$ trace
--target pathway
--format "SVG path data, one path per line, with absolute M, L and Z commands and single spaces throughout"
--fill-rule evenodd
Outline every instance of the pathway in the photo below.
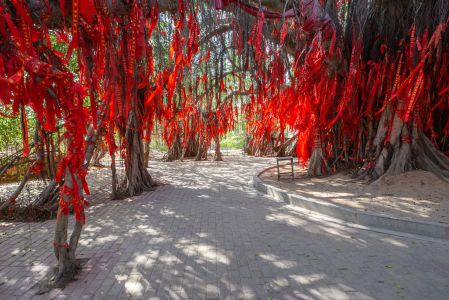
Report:
M 283 203 L 258 194 L 246 184 L 258 168 L 268 165 L 269 160 L 241 157 L 225 157 L 225 162 L 194 162 L 154 163 L 151 172 L 155 177 L 171 184 L 159 187 L 157 191 L 122 201 L 102 201 L 88 210 L 88 220 L 81 239 L 78 255 L 89 260 L 75 282 L 71 283 L 63 290 L 56 290 L 44 296 L 34 296 L 33 285 L 48 272 L 55 263 L 51 248 L 54 221 L 31 224 L 14 224 L 0 223 L 0 299 L 46 299 L 50 298 L 89 299 L 207 299 L 325 299 L 445 299 L 449 293 L 449 243 L 394 236 L 343 226 L 308 216 Z

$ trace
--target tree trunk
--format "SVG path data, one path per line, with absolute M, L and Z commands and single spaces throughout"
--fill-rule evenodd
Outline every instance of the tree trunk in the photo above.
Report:
M 329 168 L 326 160 L 323 154 L 321 138 L 321 134 L 318 125 L 315 125 L 313 135 L 314 140 L 314 144 L 312 154 L 308 164 L 308 176 L 321 176 L 325 175 L 329 173 Z
M 181 133 L 177 132 L 173 141 L 172 145 L 168 151 L 166 161 L 169 162 L 180 159 L 183 159 L 187 149 L 182 149 L 182 143 L 181 139 L 180 134 Z M 187 143 L 187 148 L 189 147 L 189 143 Z
M 94 152 L 93 159 L 93 165 L 97 167 L 103 167 L 101 160 L 103 159 L 106 154 L 106 149 L 104 149 L 103 145 L 100 144 L 102 143 L 99 143 Z
M 146 191 L 155 190 L 156 185 L 148 172 L 144 162 L 144 154 L 142 134 L 139 129 L 138 119 L 134 110 L 131 110 L 129 114 L 127 128 L 125 136 L 126 142 L 125 146 L 126 150 L 125 165 L 125 169 L 126 177 L 123 182 L 119 185 L 118 192 L 118 197 L 132 197 Z
M 433 173 L 439 177 L 444 181 L 449 182 L 449 158 L 443 153 L 437 149 L 433 144 L 423 133 L 419 132 L 418 127 L 415 123 L 413 127 L 412 152 L 416 166 L 416 167 Z
M 218 135 L 214 137 L 215 143 L 215 155 L 214 160 L 217 161 L 223 161 L 222 156 L 220 144 L 220 140 Z
M 147 169 L 149 164 L 150 150 L 150 140 L 148 139 L 146 139 L 144 145 L 144 165 Z
M 286 155 L 286 150 L 293 142 L 297 141 L 298 135 L 299 134 L 296 134 L 294 135 L 282 144 L 280 146 L 276 147 L 276 155 L 277 157 L 281 157 Z
M 70 239 L 69 243 L 67 243 L 68 233 L 68 220 L 69 218 L 68 211 L 64 211 L 60 204 L 58 208 L 54 239 L 54 251 L 55 255 L 58 260 L 58 265 L 53 275 L 48 282 L 43 282 L 40 287 L 40 293 L 48 292 L 52 287 L 63 287 L 67 282 L 71 281 L 81 268 L 80 263 L 76 259 L 76 251 L 83 226 L 83 222 L 76 220 Z M 97 139 L 98 132 L 94 129 L 93 125 L 89 126 L 86 141 L 87 145 L 85 150 L 83 167 L 86 171 L 88 169 L 93 155 Z M 75 180 L 78 187 L 78 193 L 79 197 L 83 198 L 83 189 L 81 179 L 75 174 L 73 177 L 68 167 L 66 167 L 64 179 L 64 187 L 71 190 L 74 184 L 73 179 Z M 62 205 L 69 207 L 73 196 L 61 193 L 59 199 Z M 55 190 L 59 191 L 56 181 L 51 181 L 50 185 L 43 191 L 50 195 Z M 44 202 L 47 197 L 42 197 L 36 205 Z M 81 221 L 84 221 L 84 210 L 81 210 Z
M 111 158 L 111 164 L 110 166 L 111 170 L 112 184 L 111 199 L 119 199 L 119 196 L 117 188 L 118 186 L 118 180 L 116 168 L 116 163 L 115 152 L 113 152 L 110 154 Z
M 62 207 L 60 205 L 58 212 L 54 237 L 54 251 L 55 255 L 58 260 L 58 265 L 52 278 L 51 278 L 49 283 L 45 283 L 41 288 L 40 292 L 43 293 L 54 287 L 64 287 L 66 283 L 72 280 L 81 268 L 80 264 L 76 259 L 76 251 L 83 224 L 78 221 L 76 221 L 69 243 L 67 243 L 68 233 L 68 213 L 64 212 Z M 65 174 L 64 186 L 70 189 L 73 187 L 72 174 L 67 166 Z M 68 206 L 71 200 L 71 196 L 61 194 L 60 202 Z M 79 187 L 78 193 L 81 198 L 83 195 L 81 181 L 77 175 L 73 175 Z
M 53 203 L 58 203 L 59 189 L 59 184 L 53 178 L 45 188 L 33 202 L 30 206 L 35 208 L 38 207 L 48 206 L 47 205 L 51 207 Z
M 375 149 L 375 160 L 366 163 L 359 173 L 363 179 L 369 182 L 379 179 L 386 175 L 391 176 L 397 175 L 417 168 L 432 172 L 444 180 L 448 181 L 449 175 L 449 158 L 437 149 L 423 133 L 419 131 L 416 119 L 409 122 L 413 127 L 412 131 L 409 130 L 408 123 L 404 123 L 399 114 L 395 110 L 390 130 L 388 125 L 391 121 L 391 110 L 388 106 L 383 113 L 379 124 L 376 136 L 373 143 Z M 389 139 L 384 143 L 385 138 Z M 417 118 L 417 113 L 414 118 Z
M 201 137 L 199 137 L 199 139 L 198 144 L 199 144 L 197 153 L 195 159 L 195 161 L 201 161 L 202 159 L 203 154 L 203 150 L 202 150 L 204 146 L 203 138 Z

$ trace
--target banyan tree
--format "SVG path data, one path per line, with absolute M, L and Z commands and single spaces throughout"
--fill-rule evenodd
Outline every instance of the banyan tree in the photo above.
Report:
M 85 217 L 84 209 L 88 204 L 84 197 L 90 191 L 85 178 L 96 147 L 106 148 L 111 159 L 113 197 L 122 198 L 152 190 L 158 186 L 147 171 L 147 150 L 155 124 L 161 125 L 162 137 L 169 150 L 169 159 L 182 159 L 187 156 L 204 157 L 210 144 L 216 144 L 216 158 L 220 160 L 220 138 L 232 129 L 237 121 L 245 120 L 251 151 L 261 154 L 269 152 L 281 155 L 292 148 L 311 177 L 332 173 L 342 168 L 354 167 L 360 180 L 372 181 L 386 174 L 393 175 L 419 168 L 432 172 L 445 179 L 449 178 L 448 138 L 449 130 L 449 35 L 448 31 L 449 2 L 445 0 L 256 0 L 126 0 L 0 0 L 0 101 L 2 118 L 20 118 L 24 149 L 1 167 L 6 169 L 21 156 L 31 157 L 24 181 L 32 174 L 46 173 L 52 180 L 38 203 L 59 199 L 54 244 L 59 269 L 49 284 L 58 285 L 74 275 L 78 267 L 75 254 Z M 115 163 L 117 156 L 124 160 L 125 176 L 118 179 Z M 1 210 L 12 208 L 20 188 L 1 204 Z M 70 210 L 75 214 L 75 227 L 68 239 L 68 220 Z M 27 119 L 31 114 L 36 120 L 35 132 L 28 133 Z M 57 156 L 47 156 L 54 148 L 60 148 Z

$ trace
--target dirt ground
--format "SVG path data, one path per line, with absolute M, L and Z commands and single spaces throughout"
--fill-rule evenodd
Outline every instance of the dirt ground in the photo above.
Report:
M 295 180 L 284 178 L 278 181 L 276 168 L 268 170 L 260 175 L 261 179 L 267 183 L 285 189 L 302 196 L 307 196 L 326 201 L 334 204 L 365 211 L 391 215 L 408 218 L 449 224 L 449 183 L 442 180 L 433 174 L 425 171 L 414 171 L 396 176 L 385 177 L 375 182 L 368 184 L 353 179 L 349 173 L 340 173 L 329 177 L 317 178 L 306 178 L 305 172 L 296 164 L 295 169 Z

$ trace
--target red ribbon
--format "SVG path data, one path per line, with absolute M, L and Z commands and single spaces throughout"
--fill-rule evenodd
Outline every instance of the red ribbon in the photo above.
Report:
M 233 3 L 234 3 L 246 12 L 254 16 L 258 15 L 261 10 L 266 18 L 270 19 L 274 19 L 289 18 L 296 16 L 297 14 L 296 10 L 292 9 L 288 10 L 287 11 L 283 13 L 279 13 L 265 10 L 257 8 L 258 7 L 251 6 L 244 3 L 239 0 L 215 0 L 215 8 L 218 10 L 222 9 Z

